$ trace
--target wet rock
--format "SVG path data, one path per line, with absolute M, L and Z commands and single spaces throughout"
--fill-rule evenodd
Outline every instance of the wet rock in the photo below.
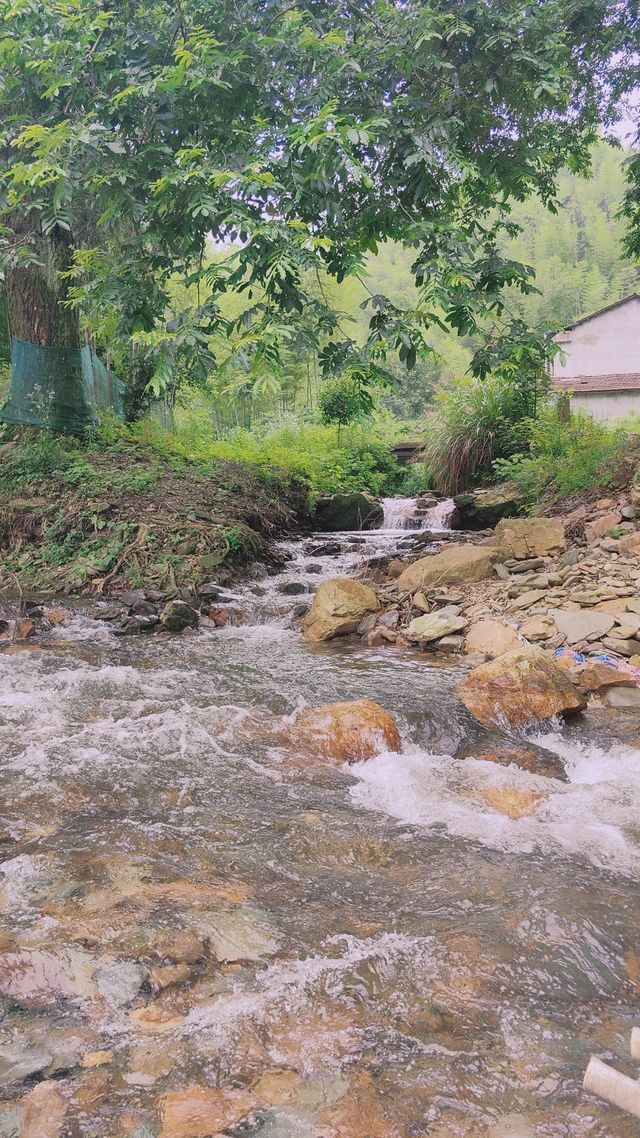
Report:
M 495 538 L 503 558 L 512 557 L 519 560 L 557 555 L 566 549 L 566 543 L 563 520 L 559 518 L 523 518 L 519 519 L 502 519 L 495 528 Z
M 300 619 L 308 613 L 310 609 L 310 604 L 306 603 L 298 603 L 293 606 L 291 611 L 291 615 L 295 620 Z
M 244 613 L 236 607 L 228 605 L 211 608 L 207 611 L 207 618 L 218 628 L 241 625 L 245 623 L 246 618 Z
M 100 993 L 106 1002 L 116 1007 L 124 1007 L 135 998 L 148 977 L 148 970 L 140 964 L 124 961 L 119 961 L 112 964 L 102 966 L 95 971 L 93 975 Z
M 324 641 L 356 631 L 362 619 L 367 613 L 379 610 L 380 602 L 372 589 L 360 582 L 345 578 L 323 581 L 316 592 L 309 612 L 302 622 L 304 638 L 311 641 Z
M 271 956 L 279 950 L 280 942 L 277 933 L 270 924 L 266 915 L 250 907 L 245 907 L 238 910 L 214 914 L 198 922 L 199 931 L 207 935 L 217 960 L 223 963 L 229 963 L 243 960 L 256 961 Z
M 109 1064 L 113 1061 L 115 1053 L 111 1050 L 100 1050 L 96 1051 L 87 1051 L 82 1057 L 80 1066 L 86 1069 L 91 1069 Z
M 158 627 L 160 622 L 158 616 L 129 616 L 118 626 L 113 629 L 114 634 L 117 636 L 138 635 L 147 632 L 151 632 L 154 628 Z
M 143 599 L 136 602 L 129 608 L 132 615 L 142 617 L 158 617 L 158 607 L 153 602 Z
M 316 502 L 313 521 L 314 528 L 323 531 L 343 531 L 380 528 L 384 518 L 384 510 L 381 503 L 371 495 L 365 492 L 354 492 L 321 497 Z
M 109 622 L 119 620 L 123 617 L 123 610 L 121 606 L 117 605 L 99 606 L 89 611 L 94 620 Z
M 477 652 L 492 658 L 499 656 L 520 646 L 520 641 L 515 630 L 496 620 L 487 619 L 476 622 L 468 630 L 466 636 L 466 650 L 469 654 Z
M 467 747 L 461 758 L 473 758 L 483 761 L 494 763 L 504 767 L 515 766 L 526 772 L 563 781 L 568 781 L 563 762 L 558 756 L 541 748 L 526 747 L 511 743 L 497 743 L 479 749 Z
M 199 621 L 199 616 L 196 610 L 189 604 L 185 601 L 179 599 L 175 599 L 168 602 L 162 611 L 160 618 L 161 623 L 166 630 L 172 632 L 178 632 L 188 628 L 197 628 Z
M 208 601 L 214 601 L 218 600 L 224 589 L 219 585 L 213 582 L 206 582 L 198 587 L 197 592 L 200 597 Z
M 20 1138 L 58 1138 L 62 1131 L 67 1111 L 67 1104 L 60 1084 L 52 1081 L 46 1081 L 38 1084 L 23 1098 L 21 1104 L 23 1108 L 22 1126 L 20 1132 Z
M 513 784 L 504 783 L 480 787 L 475 789 L 471 796 L 482 802 L 499 813 L 511 819 L 516 821 L 536 814 L 546 799 L 546 794 L 541 790 L 521 786 Z
M 308 592 L 308 587 L 304 582 L 290 581 L 286 581 L 276 586 L 277 592 L 286 596 L 301 595 Z
M 46 1007 L 63 998 L 92 995 L 94 986 L 83 977 L 81 962 L 79 972 L 68 960 L 64 960 L 50 953 L 39 951 L 23 951 L 12 953 L 6 953 L 0 956 L 0 993 L 24 1006 Z
M 531 722 L 545 720 L 557 715 L 568 715 L 584 709 L 587 701 L 577 689 L 565 671 L 556 665 L 543 650 L 535 646 L 527 646 L 507 653 L 490 662 L 475 668 L 455 689 L 470 713 L 486 726 L 500 726 L 506 724 L 515 727 L 522 727 Z
M 323 572 L 323 566 L 319 563 L 310 563 L 305 566 L 305 572 L 312 574 L 319 574 Z
M 412 592 L 424 588 L 482 580 L 492 574 L 493 564 L 497 557 L 497 550 L 493 546 L 451 545 L 441 553 L 420 559 L 409 566 L 399 577 L 397 583 L 399 590 Z
M 144 589 L 140 588 L 138 589 L 128 590 L 122 593 L 119 598 L 122 603 L 128 607 L 130 607 L 146 599 Z
M 15 1083 L 20 1083 L 30 1076 L 46 1070 L 52 1062 L 52 1054 L 44 1045 L 33 1045 L 23 1036 L 15 1032 L 10 1041 L 0 1043 L 0 1085 L 5 1087 Z
M 296 717 L 291 727 L 291 737 L 297 747 L 313 757 L 351 763 L 362 761 L 386 751 L 399 751 L 401 744 L 400 735 L 394 719 L 387 711 L 374 701 L 363 699 L 356 701 L 334 703 L 300 712 Z
M 464 617 L 447 615 L 437 611 L 430 614 L 426 614 L 411 621 L 405 633 L 409 640 L 417 642 L 430 642 L 463 630 L 466 626 L 467 622 Z
M 71 614 L 67 609 L 60 605 L 56 605 L 54 606 L 49 606 L 44 609 L 44 615 L 51 626 L 56 627 L 65 624 L 70 618 Z
M 388 562 L 387 571 L 388 576 L 394 579 L 398 578 L 407 567 L 407 562 L 397 558 L 393 558 Z
M 454 498 L 454 510 L 451 520 L 451 529 L 480 530 L 494 527 L 502 518 L 511 517 L 521 512 L 524 502 L 522 492 L 513 483 L 506 483 L 486 489 L 482 489 L 459 495 Z
M 613 628 L 615 621 L 613 615 L 600 611 L 574 611 L 550 610 L 550 614 L 553 618 L 557 631 L 565 636 L 567 644 L 572 645 L 592 637 L 600 638 Z
M 237 1126 L 255 1103 L 254 1097 L 248 1090 L 231 1088 L 215 1089 L 204 1086 L 192 1086 L 183 1090 L 172 1091 L 162 1097 L 161 1104 L 162 1127 L 159 1138 L 215 1138 L 223 1130 Z
M 307 552 L 312 556 L 320 557 L 329 556 L 338 556 L 342 551 L 342 545 L 338 542 L 328 542 L 312 544 L 307 547 Z

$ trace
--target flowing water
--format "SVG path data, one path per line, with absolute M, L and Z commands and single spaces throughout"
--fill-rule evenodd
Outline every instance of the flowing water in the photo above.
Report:
M 118 638 L 80 611 L 39 648 L 0 655 L 0 740 L 4 761 L 0 880 L 0 1078 L 0 1135 L 20 1135 L 19 1096 L 38 1079 L 55 1079 L 65 1098 L 69 1138 L 202 1138 L 224 1132 L 240 1138 L 630 1138 L 638 1123 L 582 1094 L 580 1080 L 592 1050 L 629 1073 L 628 1036 L 638 1013 L 640 974 L 640 723 L 631 716 L 592 713 L 574 726 L 553 726 L 528 739 L 499 740 L 473 723 L 452 693 L 457 671 L 418 653 L 348 644 L 303 645 L 289 614 L 306 597 L 278 589 L 353 570 L 357 562 L 395 551 L 403 531 L 397 532 L 337 536 L 340 554 L 308 552 L 334 540 L 326 534 L 282 547 L 290 559 L 279 577 L 252 581 L 238 593 L 243 606 L 252 603 L 251 624 L 172 636 Z M 294 744 L 278 745 L 269 727 L 302 706 L 363 697 L 376 699 L 398 718 L 404 749 L 346 769 L 306 764 Z M 489 746 L 536 746 L 563 758 L 570 781 L 564 783 L 480 759 Z M 221 1087 L 239 1104 L 216 1123 L 176 1118 L 174 1091 Z M 538 813 L 512 820 L 491 806 L 506 785 L 540 798 Z

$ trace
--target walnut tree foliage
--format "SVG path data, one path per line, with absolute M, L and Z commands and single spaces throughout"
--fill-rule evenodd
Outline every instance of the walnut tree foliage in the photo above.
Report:
M 74 305 L 86 328 L 110 346 L 131 342 L 155 356 L 155 385 L 161 389 L 178 358 L 204 370 L 215 366 L 210 347 L 222 337 L 247 366 L 275 367 L 301 329 L 319 346 L 326 373 L 346 372 L 365 385 L 386 374 L 385 361 L 392 350 L 411 368 L 422 349 L 424 330 L 436 325 L 481 338 L 473 365 L 476 374 L 540 364 L 545 348 L 522 320 L 510 319 L 503 309 L 504 286 L 532 290 L 531 270 L 501 253 L 513 225 L 509 204 L 535 194 L 552 207 L 558 170 L 586 171 L 599 124 L 612 122 L 616 100 L 632 86 L 638 14 L 631 3 L 591 0 L 356 0 L 146 0 L 0 0 L 0 246 L 11 309 L 11 275 L 47 279 L 46 304 Z M 309 281 L 361 273 L 366 258 L 386 238 L 411 246 L 418 301 L 408 310 L 379 295 L 368 299 L 369 331 L 365 344 L 357 345 L 334 308 Z M 199 287 L 201 302 L 167 323 L 168 286 L 178 278 Z M 231 289 L 243 295 L 242 311 L 232 320 L 221 313 L 220 298 Z M 229 256 L 206 257 L 211 235 Z

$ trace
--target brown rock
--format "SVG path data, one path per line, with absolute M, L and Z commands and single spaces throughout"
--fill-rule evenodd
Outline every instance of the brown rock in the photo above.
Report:
M 472 625 L 466 633 L 466 650 L 468 654 L 478 652 L 493 659 L 520 646 L 520 640 L 515 630 L 496 620 L 488 619 L 483 619 Z
M 409 566 L 398 579 L 398 589 L 411 592 L 438 585 L 453 584 L 481 580 L 492 575 L 494 563 L 497 559 L 497 550 L 492 546 L 458 545 L 453 543 L 441 553 L 420 559 Z
M 598 661 L 593 661 L 586 664 L 580 673 L 579 678 L 580 685 L 589 691 L 598 692 L 611 687 L 636 687 L 634 678 L 630 675 L 617 671 Z
M 38 1084 L 21 1100 L 24 1110 L 20 1134 L 20 1138 L 57 1138 L 61 1134 L 67 1109 L 67 1105 L 59 1083 L 52 1081 L 46 1081 Z
M 544 792 L 505 783 L 501 785 L 492 785 L 474 789 L 472 796 L 512 820 L 516 820 L 536 814 L 542 804 L 546 799 Z
M 546 557 L 563 552 L 566 548 L 566 541 L 564 531 L 564 521 L 560 518 L 519 518 L 519 519 L 502 519 L 495 528 L 495 536 L 502 557 L 513 557 L 519 560 L 534 557 Z
M 389 563 L 387 570 L 388 576 L 392 578 L 398 578 L 407 566 L 408 563 L 398 558 L 394 558 Z
M 218 1089 L 201 1086 L 193 1086 L 184 1090 L 170 1092 L 162 1097 L 161 1103 L 162 1123 L 160 1138 L 215 1138 L 223 1130 L 236 1126 L 248 1112 L 256 1100 L 247 1090 L 230 1088 Z
M 604 536 L 610 530 L 615 528 L 621 522 L 622 518 L 621 514 L 617 510 L 595 519 L 586 526 L 586 535 L 589 540 L 593 540 Z
M 557 715 L 566 715 L 585 709 L 586 702 L 564 670 L 558 667 L 543 650 L 535 646 L 527 646 L 507 653 L 490 662 L 476 668 L 455 688 L 470 713 L 486 726 L 500 726 L 505 724 L 520 727 L 537 720 L 545 720 Z
M 58 626 L 66 623 L 69 619 L 71 614 L 67 609 L 60 605 L 45 608 L 44 615 L 52 626 Z
M 335 703 L 299 712 L 291 726 L 290 735 L 295 745 L 314 757 L 352 763 L 365 760 L 385 751 L 399 751 L 401 743 L 399 732 L 393 717 L 378 704 L 367 699 L 357 701 Z
M 551 752 L 546 752 L 541 749 L 534 749 L 509 743 L 504 745 L 499 742 L 481 750 L 467 748 L 467 752 L 463 757 L 474 758 L 482 761 L 491 762 L 504 767 L 515 766 L 526 772 L 560 780 L 568 781 L 562 760 Z
M 207 613 L 208 618 L 214 623 L 216 627 L 224 627 L 228 625 L 232 626 L 244 624 L 246 619 L 245 615 L 240 609 L 229 606 L 211 607 Z
M 521 635 L 530 641 L 535 642 L 549 639 L 555 632 L 555 623 L 547 617 L 533 617 L 524 622 L 520 627 L 519 631 Z
M 366 614 L 380 609 L 380 603 L 374 591 L 363 583 L 346 578 L 327 580 L 321 584 L 314 596 L 311 608 L 302 621 L 302 626 L 304 638 L 311 641 L 324 641 L 356 631 L 362 619 Z
M 640 552 L 640 531 L 630 533 L 618 540 L 618 548 L 621 553 L 636 553 Z

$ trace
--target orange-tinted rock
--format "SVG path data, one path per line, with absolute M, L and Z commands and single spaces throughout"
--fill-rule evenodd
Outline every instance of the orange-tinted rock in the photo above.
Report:
M 492 658 L 499 656 L 520 646 L 520 641 L 515 630 L 496 620 L 490 619 L 483 619 L 472 625 L 466 633 L 466 651 L 470 654 L 476 651 Z
M 20 1138 L 57 1138 L 61 1134 L 67 1109 L 67 1105 L 60 1086 L 57 1082 L 46 1081 L 38 1084 L 23 1098 L 22 1105 L 24 1110 L 22 1124 L 20 1131 Z
M 207 615 L 217 627 L 224 627 L 228 625 L 240 625 L 245 623 L 246 617 L 244 613 L 239 609 L 229 606 L 225 607 L 213 607 L 208 610 Z
M 505 784 L 499 785 L 493 785 L 476 788 L 471 796 L 484 803 L 501 814 L 513 820 L 517 820 L 536 814 L 547 797 L 542 791 L 520 787 L 513 784 Z
M 616 670 L 598 661 L 594 661 L 586 664 L 578 676 L 580 685 L 589 691 L 597 692 L 612 687 L 636 687 L 635 680 L 632 676 Z
M 45 608 L 44 615 L 52 626 L 58 626 L 67 622 L 71 615 L 69 611 L 60 605 Z
M 201 1086 L 193 1086 L 184 1090 L 171 1092 L 164 1095 L 161 1101 L 162 1123 L 160 1138 L 215 1138 L 221 1131 L 237 1125 L 249 1111 L 255 1100 L 247 1090 L 217 1089 Z
M 337 762 L 356 762 L 369 759 L 385 751 L 398 751 L 402 742 L 394 719 L 387 711 L 374 701 L 364 699 L 359 701 L 334 703 L 300 712 L 291 727 L 291 738 L 299 748 L 313 757 L 331 759 Z
M 521 727 L 529 723 L 583 710 L 586 706 L 586 699 L 578 690 L 565 670 L 557 666 L 543 650 L 533 645 L 512 651 L 476 668 L 457 686 L 456 691 L 471 714 L 487 727 L 507 725 Z
M 566 781 L 566 774 L 561 759 L 552 753 L 510 743 L 497 743 L 482 749 L 468 749 L 465 757 L 475 758 L 479 760 L 493 763 L 505 767 L 513 765 L 524 771 Z

